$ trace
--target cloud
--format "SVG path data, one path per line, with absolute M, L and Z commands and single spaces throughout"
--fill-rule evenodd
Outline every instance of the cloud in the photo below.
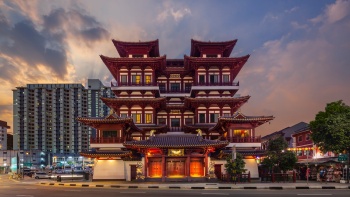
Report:
M 294 12 L 298 10 L 300 8 L 298 7 L 294 7 L 292 8 L 284 11 L 284 12 L 289 14 Z
M 350 7 L 350 1 L 348 0 L 338 0 L 333 4 L 329 5 L 326 10 L 326 16 L 327 20 L 329 23 L 333 23 L 338 21 L 344 18 L 349 15 Z
M 349 55 L 347 54 L 350 49 L 350 43 L 344 42 L 350 34 L 350 19 L 345 12 L 339 17 L 332 16 L 332 21 L 338 21 L 330 24 L 329 20 L 322 22 L 317 26 L 310 27 L 312 32 L 312 38 L 307 34 L 298 38 L 293 35 L 298 32 L 289 32 L 279 39 L 272 40 L 265 42 L 263 46 L 254 52 L 244 69 L 242 70 L 243 80 L 247 89 L 243 90 L 242 95 L 248 94 L 252 95 L 248 105 L 243 106 L 247 111 L 256 114 L 264 114 L 269 113 L 277 118 L 270 125 L 261 127 L 263 133 L 271 132 L 271 128 L 277 128 L 272 130 L 277 130 L 297 123 L 301 121 L 307 122 L 313 119 L 318 111 L 323 110 L 326 104 L 333 101 L 342 100 L 350 106 L 350 98 L 347 85 L 350 84 L 350 71 L 348 63 L 350 59 Z M 325 10 L 323 14 L 318 16 L 318 18 L 326 18 L 330 16 L 332 11 L 343 1 L 338 1 L 333 4 L 328 6 Z M 299 26 L 299 23 L 294 23 L 295 28 Z M 261 99 L 254 99 L 256 94 Z
M 181 21 L 186 15 L 191 15 L 191 11 L 190 8 L 187 7 L 173 8 L 173 5 L 168 2 L 163 3 L 163 7 L 162 11 L 158 14 L 157 19 L 160 22 L 164 22 L 170 18 L 177 22 Z
M 306 24 L 299 24 L 298 22 L 294 21 L 292 21 L 291 24 L 294 29 L 303 29 L 307 30 L 308 29 L 308 25 Z

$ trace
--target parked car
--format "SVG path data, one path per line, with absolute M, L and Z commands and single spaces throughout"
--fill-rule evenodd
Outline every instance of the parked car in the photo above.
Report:
M 47 179 L 51 177 L 45 172 L 37 172 L 34 174 L 34 178 L 37 179 Z

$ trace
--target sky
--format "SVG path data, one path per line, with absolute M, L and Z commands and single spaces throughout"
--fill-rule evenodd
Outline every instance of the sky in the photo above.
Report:
M 241 112 L 246 115 L 272 115 L 276 118 L 268 124 L 258 127 L 256 133 L 263 136 L 301 122 L 310 122 L 318 112 L 324 110 L 326 104 L 340 99 L 350 106 L 350 0 L 283 0 L 266 0 L 262 1 L 246 0 L 217 1 L 213 0 L 170 1 L 150 0 L 73 0 L 0 0 L 0 120 L 7 121 L 9 126 L 13 127 L 12 90 L 18 87 L 33 83 L 79 83 L 86 85 L 88 78 L 100 79 L 107 86 L 113 78 L 99 56 L 120 57 L 112 43 L 112 39 L 127 41 L 147 41 L 159 39 L 160 55 L 166 54 L 168 58 L 183 58 L 185 54 L 190 55 L 190 39 L 205 41 L 224 41 L 239 39 L 230 57 L 251 56 L 235 80 L 240 82 L 240 89 L 237 93 L 242 96 L 251 95 L 250 100 L 242 107 Z

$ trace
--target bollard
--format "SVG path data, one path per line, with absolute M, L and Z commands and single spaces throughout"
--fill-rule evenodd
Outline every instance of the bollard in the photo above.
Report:
M 57 182 L 61 182 L 61 176 L 57 176 Z

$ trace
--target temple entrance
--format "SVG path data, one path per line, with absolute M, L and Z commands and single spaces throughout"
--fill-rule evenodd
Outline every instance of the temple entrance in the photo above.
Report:
M 184 177 L 185 175 L 185 159 L 183 159 L 175 158 L 177 159 L 169 158 L 166 163 L 167 176 L 170 178 L 177 178 Z
M 149 177 L 154 178 L 158 178 L 162 177 L 162 163 L 161 159 L 150 159 L 149 162 L 149 167 L 148 165 L 149 171 Z
M 190 165 L 190 176 L 193 177 L 203 177 L 204 175 L 204 162 L 202 158 L 191 158 Z

